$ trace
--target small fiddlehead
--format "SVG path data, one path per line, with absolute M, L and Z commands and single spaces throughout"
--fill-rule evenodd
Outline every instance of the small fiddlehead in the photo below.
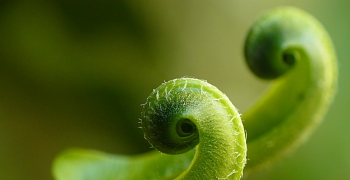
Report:
M 71 150 L 64 153 L 54 162 L 54 174 L 57 180 L 101 179 L 99 180 L 117 179 L 239 179 L 245 163 L 245 137 L 239 114 L 226 96 L 213 86 L 205 82 L 190 78 L 183 78 L 164 83 L 151 94 L 144 106 L 141 123 L 147 140 L 157 149 L 165 153 L 179 155 L 166 155 L 155 151 L 135 156 L 112 156 L 97 152 L 81 150 Z M 248 66 L 259 77 L 266 79 L 273 79 L 274 84 L 258 102 L 242 116 L 247 134 L 248 160 L 244 172 L 246 174 L 257 168 L 270 163 L 294 149 L 304 141 L 320 121 L 333 98 L 336 86 L 337 72 L 336 58 L 331 41 L 323 27 L 312 16 L 294 8 L 281 8 L 265 14 L 254 24 L 248 34 L 244 50 Z
M 247 37 L 245 47 L 245 54 L 248 65 L 254 74 L 261 78 L 268 79 L 274 79 L 274 84 L 264 96 L 253 107 L 243 114 L 244 126 L 248 134 L 248 157 L 250 160 L 247 165 L 247 171 L 259 166 L 270 162 L 284 154 L 291 151 L 306 139 L 307 137 L 321 120 L 333 98 L 335 92 L 337 79 L 337 67 L 335 54 L 332 43 L 327 33 L 319 22 L 308 14 L 298 9 L 297 8 L 281 8 L 267 13 L 260 18 L 252 27 Z

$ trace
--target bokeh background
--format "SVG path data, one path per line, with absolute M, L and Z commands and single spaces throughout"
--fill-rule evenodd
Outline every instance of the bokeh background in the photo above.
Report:
M 59 152 L 71 147 L 95 149 L 111 153 L 128 154 L 135 154 L 150 150 L 150 146 L 143 138 L 141 130 L 137 128 L 142 104 L 153 89 L 165 81 L 184 76 L 195 77 L 206 80 L 221 89 L 242 112 L 251 106 L 268 86 L 269 82 L 259 80 L 250 73 L 244 63 L 242 49 L 245 36 L 249 27 L 259 15 L 265 11 L 279 6 L 292 5 L 307 11 L 321 21 L 333 39 L 339 59 L 340 77 L 338 94 L 325 120 L 306 143 L 293 154 L 265 170 L 252 175 L 249 179 L 262 180 L 268 179 L 301 180 L 327 180 L 331 179 L 344 180 L 350 179 L 350 114 L 348 108 L 350 84 L 349 58 L 350 36 L 350 1 L 338 0 L 264 0 L 226 1 L 202 0 L 180 1 L 176 0 L 164 1 L 111 1 L 57 0 L 51 1 L 1 0 L 0 5 L 0 180 L 20 180 L 27 179 L 44 180 L 53 179 L 51 175 L 51 165 L 54 158 Z

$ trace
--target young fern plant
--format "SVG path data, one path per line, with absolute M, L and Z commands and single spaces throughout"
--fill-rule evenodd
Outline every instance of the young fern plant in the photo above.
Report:
M 243 173 L 248 174 L 255 170 L 271 163 L 291 152 L 305 140 L 322 119 L 334 96 L 337 82 L 337 69 L 336 58 L 332 43 L 327 33 L 319 22 L 303 11 L 289 7 L 283 7 L 266 13 L 253 25 L 248 34 L 245 45 L 244 51 L 247 63 L 252 72 L 260 78 L 273 80 L 273 85 L 253 107 L 243 114 L 242 118 L 225 94 L 212 85 L 204 81 L 192 78 L 181 78 L 164 83 L 153 91 L 143 106 L 141 124 L 146 138 L 157 151 L 133 156 L 111 155 L 96 151 L 75 149 L 66 151 L 56 158 L 53 167 L 54 177 L 58 180 L 124 180 L 135 179 L 139 180 L 194 179 L 241 179 Z

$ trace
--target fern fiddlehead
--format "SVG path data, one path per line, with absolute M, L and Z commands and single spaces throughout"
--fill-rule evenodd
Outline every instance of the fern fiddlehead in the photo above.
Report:
M 225 95 L 215 87 L 203 81 L 189 78 L 181 78 L 165 83 L 154 91 L 147 100 L 144 109 L 141 123 L 145 134 L 145 138 L 159 151 L 169 154 L 177 154 L 186 152 L 194 147 L 198 144 L 193 161 L 189 169 L 180 175 L 177 179 L 212 179 L 232 177 L 231 179 L 240 179 L 245 164 L 246 152 L 246 146 L 244 130 L 240 117 L 236 109 Z
M 53 170 L 55 178 L 59 180 L 102 179 L 240 179 L 245 164 L 246 142 L 248 149 L 248 160 L 244 173 L 249 173 L 254 169 L 270 163 L 292 150 L 305 140 L 322 118 L 332 100 L 335 90 L 337 74 L 336 59 L 331 41 L 322 26 L 311 16 L 294 8 L 281 8 L 265 14 L 253 25 L 248 35 L 245 46 L 245 54 L 248 66 L 258 76 L 265 79 L 274 79 L 274 84 L 270 89 L 253 107 L 243 114 L 244 126 L 248 135 L 246 139 L 239 113 L 224 94 L 213 86 L 203 81 L 191 78 L 184 78 L 173 80 L 163 84 L 152 92 L 144 106 L 141 123 L 145 134 L 145 138 L 158 150 L 168 154 L 162 154 L 156 151 L 134 156 L 115 156 L 87 150 L 69 150 L 60 155 L 55 161 Z
M 319 22 L 311 16 L 304 12 L 295 8 L 281 8 L 270 12 L 261 17 L 259 21 L 253 25 L 248 35 L 245 46 L 245 54 L 248 65 L 252 71 L 261 78 L 270 79 L 275 79 L 273 85 L 267 93 L 253 107 L 243 114 L 244 126 L 248 133 L 248 156 L 250 160 L 247 166 L 247 171 L 254 167 L 271 162 L 275 159 L 293 149 L 303 142 L 321 120 L 334 96 L 337 79 L 337 67 L 335 54 L 332 43 L 327 33 Z

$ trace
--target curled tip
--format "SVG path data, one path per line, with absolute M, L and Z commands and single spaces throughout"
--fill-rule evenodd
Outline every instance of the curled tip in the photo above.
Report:
M 254 23 L 249 32 L 245 43 L 244 52 L 247 64 L 253 73 L 259 77 L 265 79 L 272 79 L 280 77 L 291 69 L 299 60 L 303 52 L 298 51 L 302 48 L 298 48 L 300 44 L 298 40 L 302 40 L 301 32 L 304 33 L 308 31 L 303 31 L 305 24 L 305 20 L 301 21 L 301 19 L 305 19 L 306 14 L 298 9 L 290 7 L 284 7 L 267 13 Z
M 167 154 L 179 154 L 184 153 L 195 147 L 199 141 L 197 127 L 191 118 L 186 115 L 189 106 L 197 103 L 189 97 L 182 94 L 186 87 L 178 80 L 175 80 L 164 83 L 156 89 L 153 92 L 148 98 L 143 110 L 141 124 L 145 135 L 145 139 L 155 148 L 160 151 Z
M 167 154 L 182 154 L 196 147 L 196 154 L 193 158 L 192 162 L 188 169 L 180 174 L 176 179 L 229 179 L 240 179 L 246 162 L 246 140 L 242 123 L 238 111 L 224 94 L 214 86 L 204 81 L 192 78 L 180 78 L 164 83 L 152 92 L 147 100 L 142 113 L 141 124 L 146 138 L 155 149 Z

